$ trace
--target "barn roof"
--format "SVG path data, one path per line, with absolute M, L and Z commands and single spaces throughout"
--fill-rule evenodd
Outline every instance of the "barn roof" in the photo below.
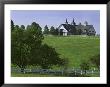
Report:
M 67 24 L 61 24 L 58 28 L 58 29 L 62 26 L 68 31 L 74 27 L 73 25 Z
M 77 30 L 78 29 L 83 29 L 81 30 L 86 29 L 89 31 L 95 31 L 95 30 L 93 26 L 94 25 L 85 25 L 87 26 L 81 25 L 74 25 L 76 26 L 69 24 L 61 24 L 58 28 L 59 30 L 62 26 L 69 32 L 72 28 L 73 30 L 75 26 Z
M 86 25 L 85 28 L 89 30 L 95 30 L 93 26 L 94 25 Z
M 93 28 L 93 25 L 86 25 L 87 28 Z

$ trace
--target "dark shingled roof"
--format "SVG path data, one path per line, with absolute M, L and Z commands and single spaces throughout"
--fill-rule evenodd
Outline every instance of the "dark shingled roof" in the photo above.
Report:
M 65 24 L 61 24 L 58 28 L 58 29 L 62 26 L 69 32 L 70 32 L 72 28 L 73 30 L 75 26 L 76 29 L 83 29 L 81 30 L 87 29 L 87 31 L 92 31 L 93 33 L 93 30 L 95 34 L 96 32 L 93 26 L 94 25 L 85 25 L 87 26 L 81 25 L 77 25 Z
M 92 26 L 94 25 L 86 25 L 85 28 L 89 30 L 94 30 L 95 31 L 94 27 Z

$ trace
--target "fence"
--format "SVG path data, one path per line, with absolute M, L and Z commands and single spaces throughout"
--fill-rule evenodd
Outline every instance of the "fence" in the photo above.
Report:
M 65 70 L 57 70 L 43 69 L 25 69 L 23 70 L 25 71 L 21 72 L 21 69 L 19 68 L 12 67 L 11 72 L 19 73 L 31 73 L 42 74 L 49 74 L 62 75 L 68 74 L 68 76 L 75 76 L 88 75 L 99 74 L 100 72 L 100 71 L 95 69 L 95 68 L 92 70 L 82 70 L 77 68 Z

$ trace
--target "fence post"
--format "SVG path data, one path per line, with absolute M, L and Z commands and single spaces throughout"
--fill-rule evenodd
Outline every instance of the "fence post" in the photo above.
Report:
M 94 67 L 94 72 L 96 70 Z
M 81 69 L 81 76 L 83 74 Z
M 75 76 L 76 74 L 76 69 L 75 71 Z
M 62 76 L 63 74 L 63 69 L 62 71 Z
M 94 72 L 92 69 L 92 76 Z
M 29 69 L 29 72 L 32 73 L 32 71 L 33 70 Z

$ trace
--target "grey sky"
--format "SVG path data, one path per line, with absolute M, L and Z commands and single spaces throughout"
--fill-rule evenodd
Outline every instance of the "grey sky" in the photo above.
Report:
M 98 10 L 12 10 L 11 13 L 11 19 L 14 21 L 15 25 L 25 25 L 25 26 L 29 25 L 33 22 L 37 22 L 43 29 L 45 25 L 48 25 L 49 29 L 52 26 L 56 27 L 55 28 L 59 26 L 60 24 L 65 23 L 66 17 L 68 21 L 70 23 L 71 23 L 73 19 L 73 17 L 77 25 L 78 24 L 79 24 L 80 21 L 83 25 L 85 21 L 88 21 L 88 25 L 89 24 L 93 25 L 95 29 L 97 34 L 100 34 L 100 11 Z

